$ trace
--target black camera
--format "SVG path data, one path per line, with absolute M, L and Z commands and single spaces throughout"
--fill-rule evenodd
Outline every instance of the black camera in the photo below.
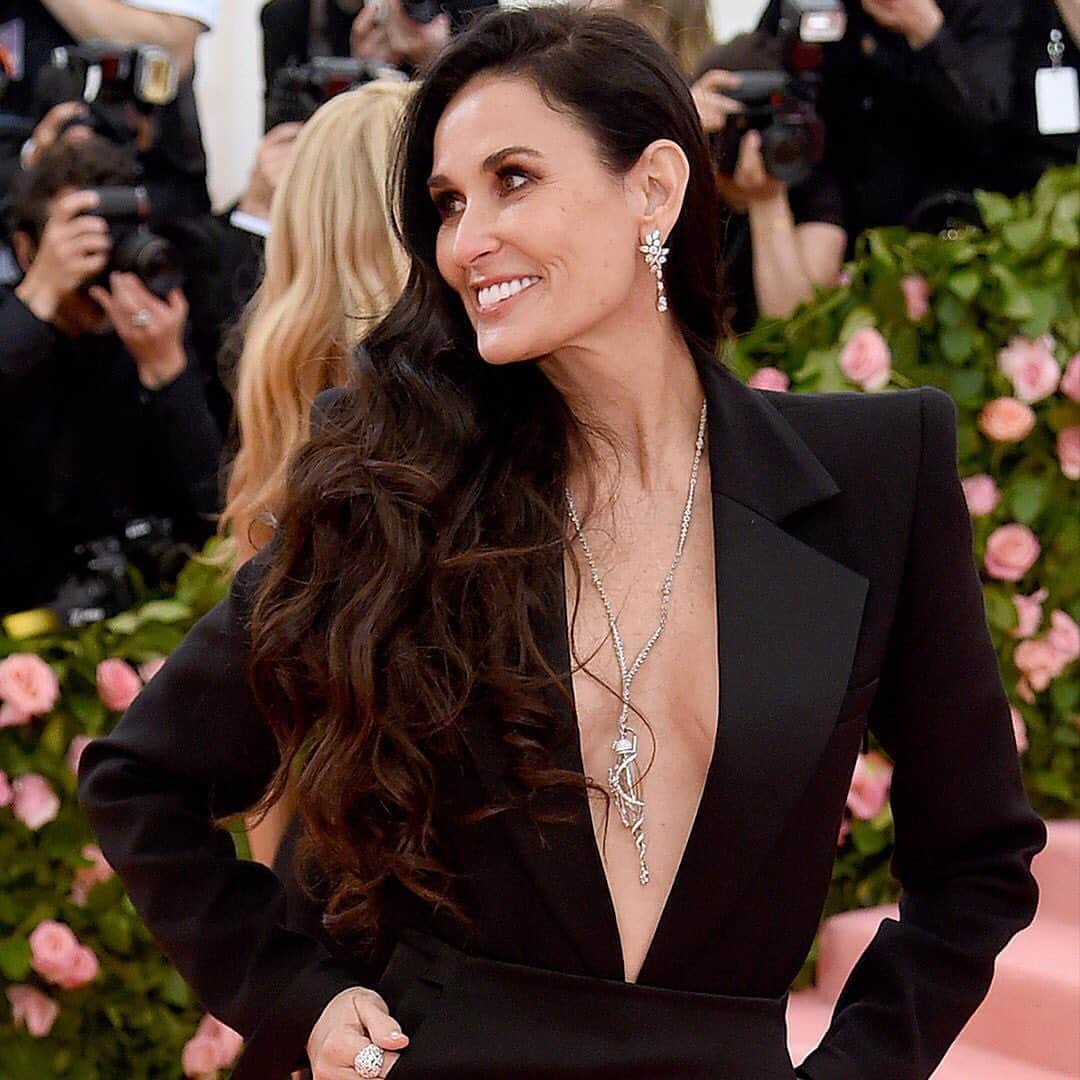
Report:
M 404 81 L 405 76 L 395 68 L 377 62 L 343 57 L 317 57 L 306 63 L 282 67 L 275 75 L 266 104 L 266 130 L 287 122 L 305 123 L 319 107 L 339 94 L 379 79 Z
M 740 79 L 739 87 L 725 91 L 726 95 L 743 104 L 743 111 L 728 116 L 724 129 L 712 139 L 714 161 L 719 171 L 727 175 L 734 172 L 743 135 L 750 130 L 760 130 L 762 156 L 767 173 L 790 186 L 801 184 L 824 157 L 825 129 L 812 101 L 801 96 L 799 81 L 784 71 L 742 71 L 733 73 Z
M 103 218 L 108 222 L 112 247 L 109 263 L 98 282 L 106 285 L 108 274 L 113 272 L 132 273 L 139 277 L 151 292 L 164 300 L 173 289 L 182 288 L 184 277 L 178 251 L 170 241 L 151 230 L 148 224 L 152 210 L 146 187 L 105 187 L 93 189 L 98 197 L 98 205 L 84 214 Z
M 133 46 L 104 41 L 90 41 L 79 45 L 62 46 L 53 50 L 49 64 L 40 71 L 35 96 L 35 113 L 39 119 L 58 103 L 78 100 L 86 104 L 89 116 L 71 120 L 68 126 L 83 125 L 123 146 L 135 141 L 136 129 L 132 122 L 131 110 L 145 115 L 177 98 L 178 70 L 170 53 L 156 46 L 144 45 Z
M 132 519 L 125 524 L 119 534 L 80 544 L 73 552 L 74 569 L 61 585 L 53 599 L 43 606 L 52 612 L 65 627 L 78 628 L 104 620 L 131 608 L 137 599 L 133 579 L 137 573 L 145 585 L 154 587 L 163 582 L 174 580 L 193 552 L 189 545 L 178 543 L 173 536 L 173 524 L 170 519 L 149 516 Z

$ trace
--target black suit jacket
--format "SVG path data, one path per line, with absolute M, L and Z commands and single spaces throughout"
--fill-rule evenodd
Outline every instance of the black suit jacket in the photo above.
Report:
M 941 391 L 796 396 L 752 390 L 718 367 L 705 372 L 715 533 L 721 692 L 716 745 L 695 824 L 637 986 L 625 986 L 616 923 L 584 798 L 569 791 L 557 796 L 570 821 L 538 829 L 514 812 L 447 831 L 448 857 L 460 868 L 471 931 L 403 895 L 392 908 L 390 937 L 403 941 L 389 964 L 343 953 L 287 929 L 283 887 L 268 869 L 235 861 L 231 840 L 209 820 L 250 806 L 266 783 L 277 752 L 246 687 L 248 600 L 258 561 L 241 570 L 229 599 L 200 622 L 108 738 L 94 741 L 82 757 L 80 795 L 108 857 L 161 944 L 210 1009 L 249 1038 L 243 1077 L 279 1077 L 295 1062 L 318 1015 L 335 992 L 354 984 L 380 985 L 413 1042 L 394 1072 L 403 1077 L 723 1076 L 762 1080 L 792 1075 L 790 1062 L 774 1056 L 777 1010 L 812 941 L 827 890 L 849 781 L 867 722 L 894 758 L 895 869 L 904 886 L 900 921 L 886 921 L 850 977 L 825 1040 L 799 1069 L 814 1080 L 927 1077 L 989 987 L 995 954 L 1034 914 L 1037 892 L 1028 864 L 1046 835 L 1026 799 L 972 555 L 970 524 L 955 467 L 955 409 Z M 476 787 L 497 796 L 504 790 L 501 746 L 479 713 L 468 731 L 469 758 L 439 797 Z M 569 673 L 565 599 L 558 594 L 543 638 L 553 665 Z M 566 741 L 559 763 L 582 769 L 577 738 Z M 624 1016 L 640 1020 L 627 1036 Z

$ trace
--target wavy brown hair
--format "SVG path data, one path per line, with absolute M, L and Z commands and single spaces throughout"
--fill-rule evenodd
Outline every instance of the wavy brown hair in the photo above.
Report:
M 534 362 L 491 367 L 481 360 L 462 302 L 438 274 L 434 251 L 439 218 L 427 190 L 436 124 L 450 100 L 478 73 L 531 78 L 549 105 L 571 115 L 593 135 L 599 157 L 614 174 L 627 173 L 652 141 L 671 138 L 685 150 L 692 168 L 681 214 L 670 239 L 669 307 L 698 365 L 712 363 L 718 337 L 716 196 L 705 142 L 688 89 L 667 54 L 645 31 L 618 17 L 560 6 L 486 15 L 437 58 L 408 108 L 393 178 L 395 225 L 411 261 L 402 297 L 360 350 L 351 384 L 332 401 L 311 439 L 291 461 L 287 494 L 253 607 L 253 686 L 277 737 L 282 761 L 263 805 L 277 798 L 295 761 L 298 806 L 329 892 L 325 924 L 333 935 L 355 941 L 377 937 L 389 884 L 395 883 L 430 905 L 454 905 L 454 876 L 439 844 L 446 812 L 462 795 L 454 778 L 466 723 L 493 723 L 502 742 L 514 811 L 539 814 L 537 794 L 554 784 L 584 782 L 550 765 L 563 711 L 550 692 L 560 685 L 536 638 L 560 598 L 561 567 L 567 541 L 563 490 L 572 465 L 588 459 L 586 430 Z M 508 807 L 474 805 L 473 814 L 502 812 Z

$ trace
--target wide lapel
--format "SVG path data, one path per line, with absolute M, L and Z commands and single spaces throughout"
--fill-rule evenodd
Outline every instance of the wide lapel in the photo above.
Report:
M 678 978 L 679 958 L 702 946 L 703 918 L 721 925 L 723 913 L 759 868 L 812 775 L 829 738 L 848 684 L 868 586 L 867 580 L 790 535 L 779 523 L 838 493 L 836 483 L 764 393 L 747 388 L 719 366 L 704 377 L 710 408 L 709 430 L 715 540 L 720 668 L 720 711 L 715 752 L 684 857 L 641 974 L 641 981 L 665 985 Z

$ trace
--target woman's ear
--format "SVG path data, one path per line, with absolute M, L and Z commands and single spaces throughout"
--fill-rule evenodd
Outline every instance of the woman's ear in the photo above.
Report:
M 12 239 L 13 250 L 16 260 L 24 274 L 28 271 L 36 255 L 36 248 L 30 236 L 26 232 L 20 230 L 13 232 Z
M 669 139 L 660 139 L 649 144 L 642 153 L 628 176 L 628 183 L 640 216 L 640 231 L 644 234 L 658 229 L 665 239 L 672 231 L 681 211 L 689 178 L 690 167 L 685 153 L 679 145 Z

